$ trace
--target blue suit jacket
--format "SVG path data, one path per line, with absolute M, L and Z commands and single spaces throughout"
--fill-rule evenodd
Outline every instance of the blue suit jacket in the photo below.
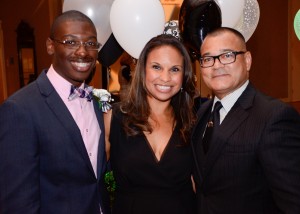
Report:
M 256 90 L 250 83 L 246 89 L 228 113 L 220 126 L 216 129 L 207 155 L 203 154 L 202 137 L 208 119 L 207 116 L 211 108 L 213 100 L 205 102 L 198 111 L 198 121 L 192 135 L 192 146 L 195 162 L 194 179 L 197 187 L 198 209 L 198 214 L 253 214 L 300 213 L 300 116 L 292 107 L 280 101 L 266 96 Z
M 43 71 L 36 81 L 20 90 L 6 100 L 0 107 L 0 214 L 24 213 L 59 214 L 93 214 L 100 213 L 99 204 L 106 214 L 108 210 L 104 199 L 105 189 L 103 181 L 106 165 L 103 116 L 95 100 L 94 107 L 101 130 L 101 135 L 99 143 L 97 168 L 97 178 L 96 178 L 79 129 L 67 108 L 46 76 L 46 71 Z

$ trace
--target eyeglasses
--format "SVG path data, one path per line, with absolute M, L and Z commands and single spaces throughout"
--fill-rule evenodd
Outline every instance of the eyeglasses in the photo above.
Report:
M 56 39 L 50 38 L 53 41 L 60 44 L 64 45 L 65 48 L 76 50 L 82 45 L 89 51 L 90 50 L 99 50 L 101 46 L 101 44 L 97 42 L 94 42 L 90 41 L 86 42 L 71 40 L 65 40 L 61 41 Z
M 236 57 L 237 55 L 247 53 L 243 51 L 232 51 L 230 52 L 223 53 L 217 56 L 208 56 L 202 57 L 198 60 L 200 60 L 200 66 L 203 68 L 212 67 L 215 63 L 215 59 L 218 59 L 220 63 L 224 65 L 234 63 L 236 61 Z

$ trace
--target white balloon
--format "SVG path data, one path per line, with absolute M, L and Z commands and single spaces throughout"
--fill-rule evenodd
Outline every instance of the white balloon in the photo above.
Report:
M 233 28 L 238 22 L 243 12 L 245 1 L 246 0 L 215 0 L 218 4 L 221 10 L 222 20 L 222 26 L 225 27 L 231 27 Z
M 138 59 L 141 52 L 147 42 L 153 37 L 163 33 L 164 28 L 165 20 L 164 10 L 162 5 L 159 0 L 115 0 L 112 5 L 110 15 L 110 22 L 113 34 L 118 42 L 122 48 L 134 58 Z
M 113 0 L 64 0 L 63 7 L 63 13 L 64 11 L 73 10 L 77 10 L 83 13 L 89 17 L 93 22 L 96 28 L 97 32 L 97 38 L 98 42 L 102 45 L 100 49 L 101 49 L 106 42 L 110 36 L 112 32 L 110 25 L 110 11 Z
M 299 9 L 295 16 L 294 21 L 294 30 L 296 35 L 299 40 L 300 40 L 300 9 Z
M 245 4 L 242 16 L 237 24 L 234 28 L 243 34 L 244 37 L 246 41 L 248 41 L 254 32 L 257 26 L 259 21 L 260 13 L 259 5 L 257 1 L 258 0 L 245 0 Z

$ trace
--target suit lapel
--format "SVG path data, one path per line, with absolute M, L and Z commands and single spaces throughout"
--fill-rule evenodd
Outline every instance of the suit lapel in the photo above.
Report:
M 213 104 L 213 99 L 209 101 L 207 101 L 202 105 L 197 113 L 197 121 L 194 128 L 192 132 L 192 150 L 195 164 L 198 175 L 201 181 L 204 179 L 202 179 L 203 171 L 203 166 L 205 159 L 202 147 L 202 137 L 208 119 L 209 111 L 211 110 L 212 102 Z
M 46 71 L 43 71 L 42 73 L 37 80 L 37 83 L 41 93 L 45 98 L 47 104 L 56 117 L 65 128 L 66 129 L 66 133 L 70 135 L 70 137 L 73 141 L 88 167 L 94 175 L 94 173 L 93 168 L 87 153 L 81 134 L 79 129 L 71 114 L 50 82 L 46 75 Z
M 247 112 L 243 109 L 240 107 L 236 107 L 230 111 L 220 126 L 214 130 L 214 134 L 207 156 L 206 163 L 205 161 L 206 174 L 208 173 L 219 156 L 219 155 L 228 141 L 228 140 L 233 133 L 237 130 L 240 125 L 248 116 L 248 112 Z
M 214 131 L 214 135 L 210 147 L 205 164 L 206 171 L 204 177 L 208 174 L 224 147 L 228 142 L 228 140 L 232 134 L 236 131 L 249 115 L 248 108 L 252 107 L 253 100 L 255 95 L 255 91 L 253 87 L 249 84 L 245 91 L 244 91 L 240 97 L 229 112 L 220 126 Z
M 104 140 L 105 134 L 105 129 L 104 125 L 103 114 L 99 106 L 98 102 L 93 99 L 93 103 L 95 112 L 99 125 L 101 132 L 100 138 L 99 141 L 98 148 L 97 167 L 97 179 L 99 180 L 102 174 L 103 174 L 103 170 L 105 169 L 106 160 L 105 147 L 105 138 Z

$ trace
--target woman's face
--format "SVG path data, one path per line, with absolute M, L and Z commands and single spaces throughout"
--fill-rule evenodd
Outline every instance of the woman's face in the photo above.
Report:
M 184 70 L 184 62 L 183 57 L 177 49 L 169 45 L 163 45 L 165 46 L 158 47 L 152 50 L 149 54 L 146 63 L 146 67 L 145 71 L 146 73 L 145 78 L 145 82 L 146 88 L 148 92 L 148 98 L 163 102 L 170 101 L 173 96 L 178 93 L 182 86 Z

